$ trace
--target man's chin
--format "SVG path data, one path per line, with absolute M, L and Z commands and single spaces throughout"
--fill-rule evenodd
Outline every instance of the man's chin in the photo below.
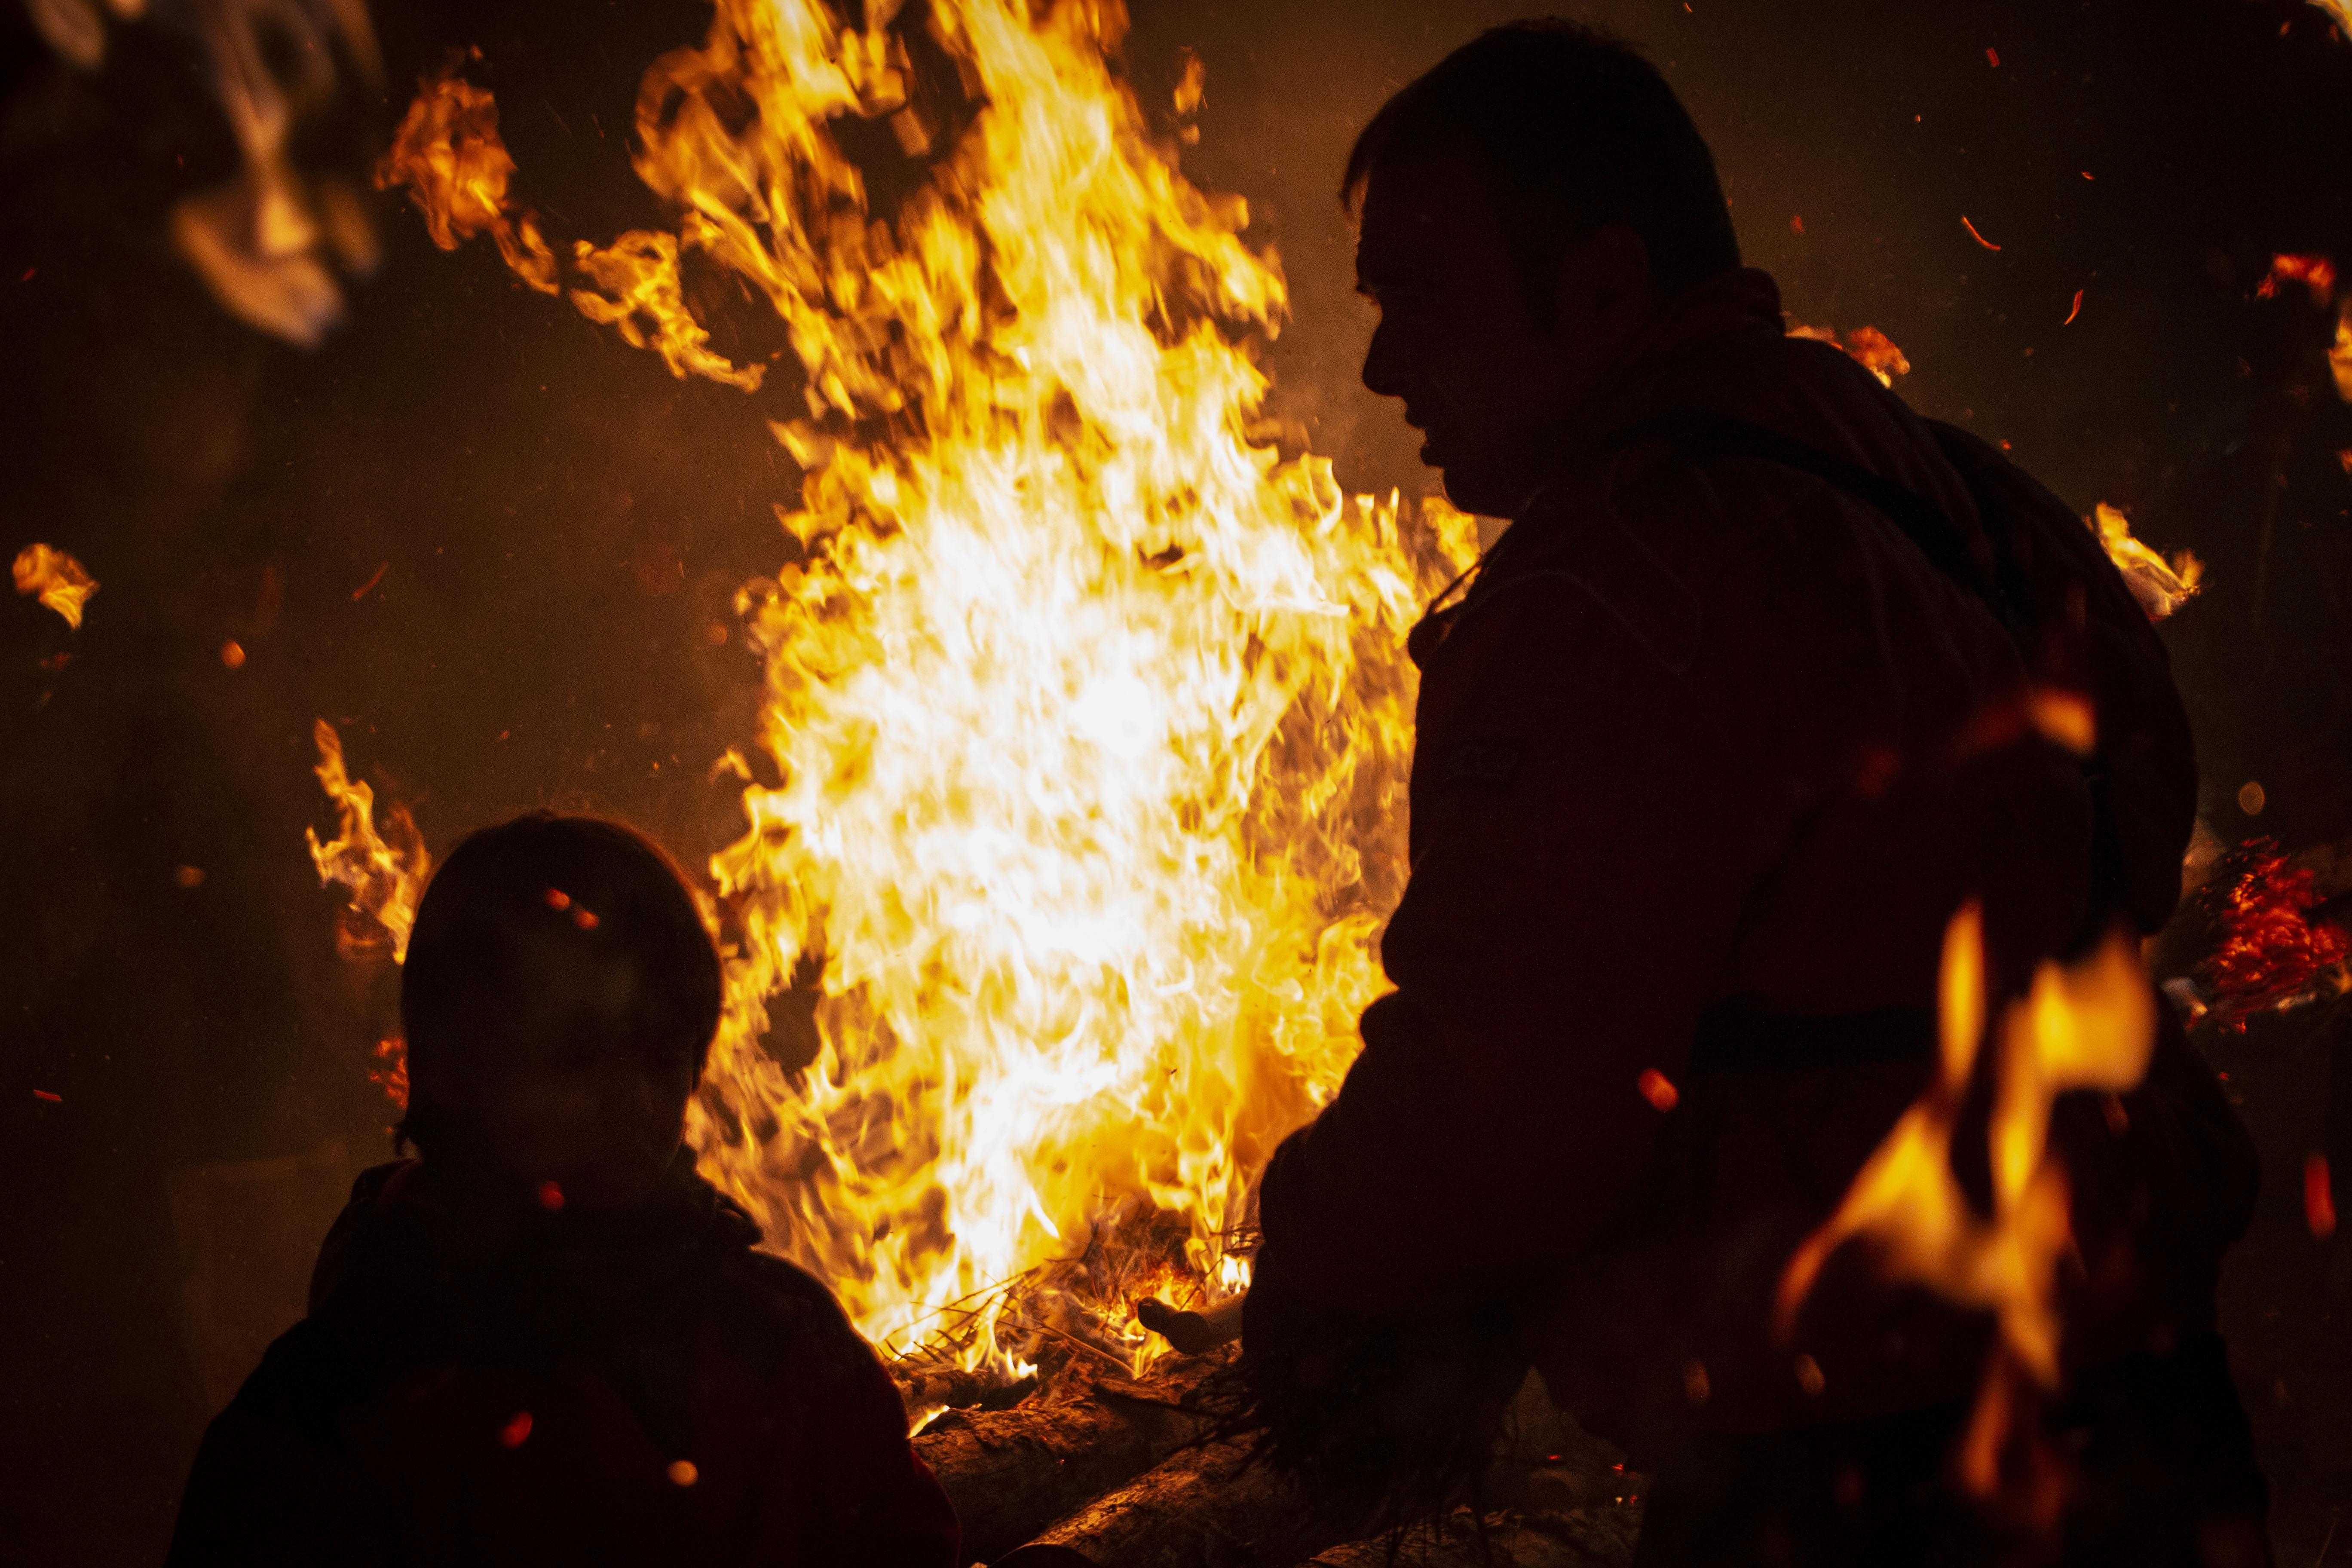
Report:
M 1446 499 L 1460 510 L 1476 515 L 1503 518 L 1509 517 L 1517 497 L 1504 497 L 1487 477 L 1479 473 L 1473 465 L 1461 464 L 1450 466 L 1431 463 L 1440 468 Z

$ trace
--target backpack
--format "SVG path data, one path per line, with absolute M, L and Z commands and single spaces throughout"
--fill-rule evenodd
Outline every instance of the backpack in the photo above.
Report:
M 2181 859 L 2195 823 L 2198 784 L 2193 738 L 2162 641 L 2095 534 L 2056 496 L 1980 438 L 1948 424 L 1927 421 L 1940 451 L 1966 483 L 1983 528 L 1973 536 L 1906 487 L 1762 426 L 1706 411 L 1683 411 L 1649 425 L 1689 457 L 1746 457 L 1803 471 L 1883 513 L 1943 572 L 1979 596 L 2016 642 L 2033 682 L 2088 697 L 2095 718 L 2095 746 L 2083 762 L 2094 805 L 2091 898 L 2076 951 L 2095 943 L 2117 919 L 2128 919 L 2144 936 L 2162 929 L 2179 902 Z M 2137 1264 L 2132 1275 L 2167 1320 L 2209 1318 L 2221 1257 L 2249 1226 L 2260 1179 L 2259 1157 L 2248 1131 L 2169 1005 L 2159 1004 L 2158 1037 L 2143 1082 L 2121 1099 L 2121 1130 L 2084 1094 L 2061 1100 L 2050 1132 L 2074 1179 L 2077 1236 L 2084 1245 L 2126 1247 Z M 2092 1319 L 2108 1316 L 2112 1303 L 2084 1303 Z
M 2096 810 L 2093 895 L 2084 934 L 2095 940 L 2119 912 L 2147 935 L 2163 927 L 2179 902 L 2180 860 L 2194 825 L 2198 784 L 2193 739 L 2163 644 L 2097 538 L 2062 500 L 1980 438 L 1948 424 L 1927 421 L 1939 448 L 1967 485 L 1984 528 L 1972 535 L 1916 493 L 1863 467 L 1757 424 L 1712 412 L 1690 409 L 1646 425 L 1691 458 L 1745 457 L 1802 471 L 1885 514 L 1939 570 L 1979 597 L 2016 643 L 2033 682 L 2087 697 L 2096 719 L 2095 746 L 2084 763 Z

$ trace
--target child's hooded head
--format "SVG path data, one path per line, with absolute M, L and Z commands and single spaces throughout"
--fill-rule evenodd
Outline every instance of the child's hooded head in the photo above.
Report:
M 402 1131 L 432 1164 L 473 1173 L 520 1193 L 553 1183 L 563 1202 L 603 1209 L 634 1203 L 651 1190 L 679 1147 L 685 1104 L 698 1082 L 720 1013 L 720 975 L 715 950 L 680 873 L 661 851 L 627 826 L 597 818 L 535 813 L 472 835 L 451 853 L 427 887 L 411 935 L 401 991 L 412 1097 Z

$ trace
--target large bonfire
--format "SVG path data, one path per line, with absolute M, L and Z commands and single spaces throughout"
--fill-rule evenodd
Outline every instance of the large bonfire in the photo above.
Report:
M 726 1018 L 688 1130 L 705 1172 L 757 1215 L 772 1245 L 833 1283 L 862 1329 L 895 1354 L 1012 1380 L 1048 1342 L 1137 1364 L 1150 1352 L 1128 1307 L 1150 1290 L 1221 1300 L 1245 1287 L 1246 1193 L 1275 1142 L 1331 1096 L 1357 1047 L 1354 1017 L 1380 985 L 1373 939 L 1401 889 L 1412 676 L 1402 638 L 1425 599 L 1471 559 L 1470 519 L 1341 494 L 1326 462 L 1261 439 L 1259 344 L 1277 331 L 1286 296 L 1275 258 L 1244 244 L 1244 204 L 1188 184 L 1174 158 L 1202 90 L 1194 65 L 1157 124 L 1112 67 L 1126 21 L 1116 1 L 938 0 L 919 11 L 877 3 L 852 26 L 814 0 L 721 0 L 708 40 L 655 63 L 637 100 L 638 172 L 677 222 L 603 243 L 552 237 L 520 197 L 491 99 L 455 67 L 424 84 L 380 175 L 408 191 L 443 247 L 488 234 L 518 276 L 661 355 L 673 372 L 756 390 L 768 367 L 730 360 L 688 306 L 682 267 L 717 268 L 772 306 L 801 364 L 804 411 L 774 429 L 804 474 L 797 506 L 778 506 L 792 563 L 739 597 L 766 674 L 761 731 L 730 756 L 750 829 L 710 864 L 730 984 Z M 1944 1074 L 1865 1169 L 1839 1215 L 1791 1260 L 1783 1310 L 1793 1310 L 1830 1248 L 1869 1237 L 1892 1271 L 1997 1313 L 2003 1329 L 1963 1458 L 1972 1486 L 1990 1490 L 2015 1404 L 2057 1379 L 2051 1275 L 2067 1237 L 2064 1172 L 2044 1148 L 2050 1102 L 2067 1087 L 2128 1088 L 2145 1063 L 2151 1016 L 2129 952 L 2042 979 L 1997 1031 L 1996 1213 L 1973 1216 L 1952 1178 L 1949 1147 L 1986 1024 L 1963 913 L 1947 980 Z M 335 752 L 320 766 L 343 832 L 313 853 L 398 940 L 426 863 L 404 819 L 387 846 Z M 2200 563 L 2156 555 L 2105 506 L 2094 525 L 2152 619 L 2195 594 Z M 1909 367 L 1885 335 L 1864 329 L 1843 343 L 1887 382 Z M 814 1058 L 780 1045 L 782 1010 L 814 999 Z
M 774 308 L 805 374 L 804 413 L 774 428 L 805 474 L 797 506 L 779 506 L 791 563 L 739 600 L 766 671 L 762 726 L 735 758 L 750 830 L 710 865 L 726 931 L 729 1008 L 688 1131 L 705 1173 L 748 1205 L 774 1246 L 833 1283 L 862 1330 L 891 1350 L 1010 1377 L 1048 1340 L 1139 1361 L 1150 1352 L 1126 1305 L 1152 1288 L 1219 1300 L 1245 1284 L 1247 1264 L 1228 1247 L 1272 1143 L 1330 1096 L 1356 1048 L 1354 1016 L 1380 985 L 1372 942 L 1400 888 L 1412 682 L 1402 636 L 1426 596 L 1468 560 L 1468 519 L 1342 496 L 1323 459 L 1281 453 L 1257 432 L 1266 383 L 1255 353 L 1286 308 L 1277 264 L 1243 242 L 1244 204 L 1188 184 L 1173 155 L 1202 85 L 1189 71 L 1169 113 L 1149 114 L 1111 66 L 1126 24 L 1118 4 L 950 0 L 849 26 L 815 0 L 721 0 L 708 40 L 655 63 L 638 98 L 639 174 L 677 216 L 671 229 L 564 246 L 521 203 L 490 99 L 456 68 L 425 84 L 384 164 L 446 247 L 487 232 L 520 277 L 661 354 L 674 372 L 756 388 L 766 367 L 729 361 L 686 305 L 680 266 L 722 268 Z M 771 1011 L 784 992 L 818 995 L 814 1060 L 775 1047 Z

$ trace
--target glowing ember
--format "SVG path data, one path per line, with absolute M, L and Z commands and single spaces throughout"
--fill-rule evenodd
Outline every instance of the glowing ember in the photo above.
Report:
M 2304 1171 L 2304 1204 L 2308 1231 L 2315 1239 L 2326 1241 L 2334 1234 L 2336 1219 L 2329 1163 L 2326 1155 L 2315 1152 L 2306 1157 Z
M 368 1079 L 382 1089 L 390 1101 L 404 1111 L 407 1107 L 409 1096 L 409 1082 L 406 1064 L 404 1037 L 390 1037 L 379 1040 L 373 1053 L 377 1065 L 368 1070 Z
M 2027 996 L 2006 1010 L 1999 1030 L 1988 1147 L 1992 1198 L 1990 1213 L 1979 1215 L 1954 1173 L 1954 1141 L 1976 1072 L 1987 1020 L 1980 913 L 1973 902 L 1957 914 L 1948 931 L 1939 985 L 1940 1049 L 1937 1079 L 1861 1169 L 1838 1211 L 1793 1255 L 1781 1281 L 1779 1321 L 1786 1333 L 1829 1256 L 1851 1239 L 1864 1240 L 1891 1280 L 1923 1284 L 1957 1302 L 1992 1313 L 1999 1335 L 1958 1460 L 1962 1479 L 1980 1497 L 1993 1494 L 2020 1402 L 2032 1389 L 2059 1386 L 2061 1331 L 2053 1295 L 2058 1261 L 2072 1245 L 2068 1177 L 2047 1142 L 2052 1109 L 2059 1095 L 2078 1089 L 2120 1093 L 2135 1086 L 2146 1070 L 2156 1028 L 2153 997 L 2130 940 L 2118 933 L 2074 968 L 2044 964 Z
M 2292 865 L 2269 838 L 2251 840 L 2231 852 L 2202 891 L 2216 917 L 2220 941 L 2196 977 L 2203 998 L 2218 1017 L 2242 1030 L 2247 1014 L 2283 1007 L 2345 985 L 2352 942 L 2335 923 L 2309 919 L 2307 913 L 2321 902 L 2310 870 Z
M 348 778 L 339 736 L 322 719 L 314 724 L 314 739 L 321 757 L 315 771 L 340 819 L 337 837 L 322 845 L 314 831 L 306 827 L 305 837 L 322 884 L 339 883 L 351 891 L 351 908 L 361 923 L 347 920 L 338 932 L 339 946 L 346 957 L 364 956 L 387 948 L 396 962 L 404 957 L 415 910 L 431 862 L 424 843 L 404 806 L 395 804 L 387 811 L 381 836 L 374 824 L 374 792 L 366 783 Z M 399 1073 L 404 1102 L 404 1062 Z
M 2028 723 L 2043 737 L 2080 756 L 2088 757 L 2095 749 L 2096 739 L 2095 710 L 2090 700 L 2078 692 L 2048 686 L 2036 686 L 2028 694 L 2025 711 Z
M 2134 537 L 2126 513 L 2103 502 L 2095 505 L 2094 517 L 2087 521 L 2143 610 L 2152 621 L 2165 619 L 2199 591 L 2204 569 L 2203 563 L 2192 552 L 2179 551 L 2168 561 Z
M 1894 376 L 1907 374 L 1912 367 L 1905 354 L 1884 332 L 1870 325 L 1855 329 L 1841 337 L 1835 329 L 1791 324 L 1788 335 L 1826 342 L 1843 350 L 1874 374 L 1885 385 L 1891 386 Z
M 37 595 L 39 603 L 61 616 L 72 628 L 79 628 L 86 602 L 100 586 L 72 555 L 38 542 L 25 547 L 14 560 L 13 574 L 16 590 L 20 595 Z
M 2283 284 L 2300 284 L 2305 288 L 2314 306 L 2324 308 L 2333 300 L 2337 274 L 2332 259 L 2319 255 L 2280 254 L 2273 257 L 2270 270 L 2256 290 L 2257 298 L 2274 298 Z
M 2348 297 L 2340 305 L 2335 335 L 2327 354 L 2333 382 L 2342 400 L 2352 403 L 2352 297 Z M 2352 463 L 2347 463 L 2347 468 L 2352 470 Z
M 1280 272 L 1241 242 L 1246 206 L 1190 186 L 1108 59 L 1125 28 L 1120 8 L 952 0 L 859 30 L 812 0 L 722 0 L 708 42 L 657 61 L 640 91 L 638 174 L 683 216 L 675 231 L 572 246 L 576 304 L 688 373 L 751 387 L 761 371 L 717 357 L 677 289 L 678 258 L 691 252 L 772 303 L 805 370 L 805 415 L 776 431 L 805 472 L 800 508 L 779 512 L 804 557 L 740 597 L 768 676 L 761 736 L 782 784 L 744 789 L 750 831 L 712 866 L 737 918 L 727 1018 L 688 1128 L 707 1174 L 746 1204 L 776 1246 L 826 1278 L 869 1336 L 1009 1374 L 1044 1332 L 1076 1333 L 1139 1360 L 1151 1352 L 1123 1303 L 1164 1280 L 1218 1298 L 1246 1284 L 1246 1265 L 1223 1248 L 1264 1156 L 1331 1093 L 1358 1047 L 1353 1019 L 1381 985 L 1372 940 L 1402 885 L 1403 785 L 1413 679 L 1401 643 L 1422 604 L 1475 549 L 1471 521 L 1433 502 L 1417 529 L 1397 502 L 1343 498 L 1324 462 L 1252 443 L 1265 382 L 1249 342 L 1274 333 L 1286 303 Z M 396 179 L 425 209 L 499 232 L 469 194 L 486 192 L 515 234 L 486 100 L 441 79 L 411 114 Z M 886 213 L 833 132 L 845 119 L 883 120 L 926 177 Z M 762 1044 L 770 996 L 818 984 L 816 1060 L 789 1072 Z M 1197 108 L 1200 79 L 1188 68 L 1178 107 Z M 956 68 L 916 72 L 910 48 Z

